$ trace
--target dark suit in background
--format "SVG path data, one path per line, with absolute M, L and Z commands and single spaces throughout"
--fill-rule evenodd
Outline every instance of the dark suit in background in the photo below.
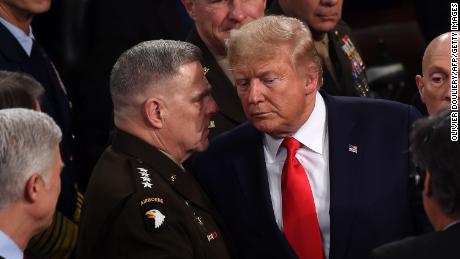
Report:
M 209 69 L 206 73 L 206 77 L 212 87 L 212 94 L 219 107 L 219 112 L 214 116 L 215 127 L 210 130 L 210 140 L 216 136 L 237 126 L 246 121 L 246 118 L 235 88 L 233 84 L 221 68 L 213 55 L 202 40 L 195 29 L 193 29 L 187 39 L 187 41 L 199 47 L 203 53 L 203 58 L 202 62 L 203 67 Z
M 71 246 L 75 245 L 77 226 L 75 222 L 79 220 L 79 216 L 82 197 L 77 191 L 78 172 L 81 172 L 75 159 L 75 151 L 70 104 L 61 81 L 51 61 L 40 45 L 34 41 L 30 57 L 25 51 L 16 39 L 4 25 L 0 23 L 0 70 L 15 71 L 23 72 L 32 75 L 43 87 L 46 91 L 40 98 L 40 102 L 41 110 L 52 117 L 62 130 L 62 140 L 60 144 L 60 150 L 62 159 L 65 165 L 61 175 L 61 191 L 58 202 L 57 209 L 59 211 L 53 224 L 49 229 L 55 233 L 48 239 L 44 237 L 39 239 L 32 240 L 31 245 L 36 247 L 46 253 L 53 251 L 55 245 L 63 245 L 59 239 L 66 239 L 62 242 L 70 242 Z
M 326 106 L 329 142 L 330 204 L 330 259 L 367 259 L 371 249 L 390 241 L 423 232 L 430 227 L 423 210 L 418 193 L 409 180 L 409 174 L 412 169 L 408 149 L 408 136 L 412 123 L 419 115 L 413 107 L 392 102 L 344 97 L 333 97 L 322 93 Z M 250 124 L 243 125 L 215 139 L 208 150 L 197 157 L 191 167 L 194 173 L 223 217 L 236 243 L 240 258 L 275 258 L 283 259 L 296 258 L 284 236 L 276 224 L 271 201 L 262 141 L 263 135 Z M 357 146 L 357 153 L 349 151 L 350 145 Z
M 418 237 L 412 237 L 380 247 L 373 251 L 372 259 L 430 259 L 434 258 L 439 259 L 450 259 L 459 258 L 460 254 L 460 248 L 459 244 L 460 238 L 460 224 L 458 223 L 443 231 L 435 232 Z

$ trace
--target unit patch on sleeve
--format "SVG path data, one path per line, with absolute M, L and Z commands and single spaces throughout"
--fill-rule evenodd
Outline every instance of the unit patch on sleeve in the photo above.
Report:
M 147 197 L 140 201 L 140 205 L 142 216 L 144 220 L 145 227 L 148 232 L 160 229 L 164 226 L 167 221 L 167 216 L 165 210 L 164 203 L 165 205 L 164 199 L 159 197 Z

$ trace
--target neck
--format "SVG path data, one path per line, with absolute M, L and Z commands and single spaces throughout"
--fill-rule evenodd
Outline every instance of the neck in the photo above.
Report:
M 312 30 L 311 32 L 312 32 L 313 39 L 316 41 L 320 41 L 324 39 L 327 35 L 327 33 L 325 32 L 317 32 Z
M 161 129 L 153 129 L 147 125 L 140 122 L 136 119 L 128 120 L 121 120 L 116 121 L 116 127 L 142 140 L 148 144 L 168 154 L 170 158 L 178 164 L 180 164 L 187 159 L 189 155 L 179 149 L 179 145 L 175 144 L 173 141 L 169 141 L 169 139 L 161 134 Z
M 0 16 L 4 19 L 17 27 L 27 34 L 29 33 L 29 28 L 32 22 L 33 16 L 32 14 L 19 10 L 9 5 L 3 1 L 1 2 L 0 3 Z
M 0 212 L 0 229 L 7 235 L 19 246 L 22 251 L 24 251 L 31 237 L 32 237 L 36 234 L 36 228 L 35 224 L 30 224 L 30 219 L 26 218 L 26 212 L 18 213 L 13 204 L 13 207 L 9 207 L 4 209 Z
M 210 40 L 207 39 L 201 31 L 200 28 L 197 28 L 198 35 L 205 44 L 206 46 L 214 55 L 224 56 L 228 55 L 226 53 L 226 48 L 219 42 L 214 42 Z

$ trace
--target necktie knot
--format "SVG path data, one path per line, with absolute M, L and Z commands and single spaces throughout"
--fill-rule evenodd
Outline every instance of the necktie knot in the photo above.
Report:
M 287 137 L 283 140 L 282 144 L 287 150 L 287 156 L 289 157 L 293 157 L 298 149 L 301 147 L 301 143 L 299 141 L 292 137 Z

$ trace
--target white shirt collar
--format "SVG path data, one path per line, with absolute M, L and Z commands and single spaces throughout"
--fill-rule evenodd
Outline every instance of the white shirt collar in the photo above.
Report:
M 323 154 L 324 150 L 324 142 L 326 127 L 326 107 L 323 98 L 317 91 L 315 105 L 312 112 L 307 120 L 292 137 L 299 141 L 304 146 L 319 154 Z M 265 141 L 266 146 L 272 159 L 274 159 L 276 156 L 283 139 L 278 139 L 271 136 L 265 133 L 264 135 Z
M 31 51 L 32 49 L 34 36 L 33 35 L 31 26 L 29 26 L 29 33 L 27 34 L 23 31 L 14 25 L 4 19 L 0 17 L 0 23 L 2 23 L 13 35 L 25 51 L 29 56 L 31 55 Z
M 448 229 L 449 228 L 450 228 L 455 225 L 458 224 L 460 224 L 460 220 L 456 220 L 458 221 L 455 221 L 449 224 L 443 228 L 443 231 Z
M 15 242 L 6 234 L 1 230 L 0 231 L 0 256 L 4 257 L 6 259 L 23 259 L 23 252 Z

